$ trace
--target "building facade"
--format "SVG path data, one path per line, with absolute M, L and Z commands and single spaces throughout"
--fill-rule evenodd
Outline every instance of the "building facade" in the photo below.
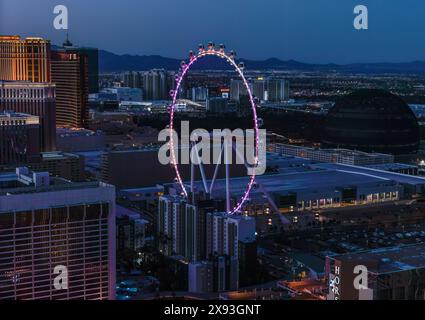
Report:
M 289 82 L 288 80 L 280 79 L 269 79 L 267 82 L 267 100 L 271 102 L 275 102 L 288 101 L 289 99 Z
M 284 156 L 291 156 L 305 158 L 311 160 L 323 162 L 336 163 L 350 165 L 356 165 L 360 166 L 371 165 L 390 164 L 394 162 L 394 157 L 393 155 L 378 153 L 368 153 L 360 151 L 341 149 L 322 149 L 283 144 L 275 143 L 268 146 L 274 152 Z
M 212 97 L 207 100 L 207 108 L 208 112 L 217 114 L 221 114 L 235 112 L 237 111 L 236 104 L 229 101 L 229 99 L 218 97 Z
M 143 95 L 142 90 L 138 88 L 124 87 L 114 87 L 112 88 L 107 88 L 103 89 L 101 93 L 104 94 L 110 94 L 115 96 L 118 102 L 128 101 L 141 102 L 143 99 Z
M 37 161 L 32 162 L 28 162 L 25 164 L 30 170 L 36 171 L 49 172 L 50 176 L 61 178 L 75 182 L 81 182 L 86 181 L 85 172 L 85 161 L 84 157 L 76 154 L 61 152 L 57 151 L 55 152 L 39 153 Z M 0 166 L 0 172 L 4 172 L 13 171 L 16 165 L 9 165 Z
M 50 41 L 34 37 L 22 39 L 18 36 L 0 36 L 0 80 L 13 81 L 49 82 L 51 81 L 50 64 L 50 47 L 51 49 Z
M 160 252 L 169 257 L 178 256 L 188 264 L 188 287 L 190 292 L 196 293 L 219 292 L 235 290 L 239 287 L 239 270 L 240 266 L 239 261 L 240 257 L 246 261 L 250 261 L 246 257 L 246 250 L 241 251 L 241 243 L 255 243 L 255 221 L 252 217 L 233 216 L 217 211 L 223 210 L 224 202 L 217 200 L 205 200 L 197 193 L 194 198 L 194 204 L 188 203 L 185 198 L 175 195 L 164 195 L 159 198 L 157 225 L 158 244 Z
M 76 52 L 80 54 L 85 55 L 87 59 L 88 69 L 88 90 L 89 94 L 94 94 L 99 92 L 99 51 L 97 48 L 83 47 L 76 47 L 72 46 L 64 46 L 67 52 Z
M 57 177 L 76 182 L 81 182 L 86 180 L 85 173 L 85 162 L 84 157 L 79 155 L 70 153 L 56 151 L 56 152 L 41 153 L 41 161 L 28 165 L 29 168 L 36 171 L 44 171 L 49 172 L 52 177 Z
M 192 101 L 205 101 L 208 99 L 209 95 L 209 91 L 207 87 L 194 87 L 190 89 L 191 93 L 190 95 Z
M 125 87 L 134 88 L 143 88 L 143 74 L 140 72 L 135 71 L 131 71 L 123 74 L 123 79 L 124 85 Z
M 266 100 L 266 81 L 262 78 L 256 78 L 258 79 L 253 79 L 250 84 L 252 88 L 252 92 L 255 98 L 256 98 L 261 101 Z
M 166 100 L 170 98 L 170 92 L 174 87 L 174 79 L 172 74 L 165 70 L 161 69 L 156 69 L 145 72 L 143 75 L 143 87 L 146 100 Z
M 29 162 L 37 162 L 40 158 L 40 143 L 39 138 L 40 126 L 38 117 L 25 114 L 17 113 L 4 112 L 0 114 L 0 165 L 21 164 Z
M 248 92 L 242 80 L 236 79 L 231 79 L 230 86 L 230 99 L 234 101 L 238 101 L 239 102 L 242 96 L 248 96 Z
M 39 117 L 41 127 L 40 134 L 40 146 L 42 151 L 54 151 L 56 148 L 56 113 L 55 90 L 55 85 L 50 83 L 36 83 L 25 81 L 0 81 L 0 111 L 13 111 L 19 113 L 24 113 Z
M 416 244 L 396 247 L 389 247 L 326 257 L 326 272 L 329 288 L 328 300 L 423 300 L 425 295 L 425 243 L 420 243 Z
M 106 141 L 104 132 L 100 131 L 92 131 L 87 129 L 77 128 L 79 129 L 73 128 L 61 127 L 57 129 L 57 149 L 66 152 L 79 152 L 90 151 L 103 150 L 106 146 Z
M 52 76 L 52 81 L 56 86 L 56 125 L 61 126 L 67 126 L 75 128 L 83 128 L 87 126 L 89 120 L 88 97 L 89 84 L 88 65 L 88 59 L 86 55 L 75 51 L 62 50 L 52 52 L 51 72 Z
M 117 231 L 116 236 L 117 250 L 120 252 L 124 252 L 128 250 L 132 252 L 138 252 L 143 249 L 146 243 L 146 230 L 148 223 L 148 221 L 141 218 L 139 213 L 136 212 L 121 206 L 117 205 Z
M 0 299 L 19 300 L 97 300 L 115 299 L 115 191 L 113 186 L 97 182 L 76 184 L 60 179 L 51 179 L 48 173 L 34 173 L 25 168 L 18 168 L 16 174 L 10 173 L 2 174 L 0 193 Z M 57 279 L 58 275 L 62 275 L 60 286 Z

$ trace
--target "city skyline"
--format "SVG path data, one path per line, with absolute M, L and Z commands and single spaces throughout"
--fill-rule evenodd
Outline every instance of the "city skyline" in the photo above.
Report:
M 310 4 L 305 0 L 232 1 L 154 0 L 54 1 L 0 0 L 0 300 L 131 300 L 148 306 L 147 313 L 168 316 L 265 315 L 265 300 L 278 301 L 281 307 L 294 300 L 425 300 L 425 56 L 425 43 L 419 41 L 423 28 L 420 13 L 425 5 L 409 0 L 406 10 L 381 0 L 354 1 L 320 0 Z M 211 300 L 204 309 L 200 300 Z
M 160 55 L 168 57 L 181 58 L 186 49 L 211 40 L 225 43 L 240 54 L 244 59 L 261 60 L 274 57 L 284 60 L 292 59 L 308 63 L 327 63 L 404 62 L 421 60 L 425 51 L 425 44 L 419 41 L 419 30 L 423 29 L 425 23 L 419 14 L 425 8 L 425 4 L 417 1 L 409 1 L 408 10 L 400 11 L 401 0 L 389 5 L 382 1 L 362 1 L 369 9 L 369 30 L 355 30 L 353 26 L 353 8 L 360 3 L 352 0 L 342 2 L 332 0 L 322 1 L 306 6 L 305 1 L 297 2 L 291 0 L 279 1 L 271 0 L 261 4 L 243 4 L 237 1 L 229 3 L 219 2 L 202 4 L 202 12 L 199 3 L 192 0 L 176 5 L 172 4 L 167 0 L 146 3 L 124 0 L 118 7 L 116 2 L 108 0 L 99 5 L 88 5 L 81 0 L 73 1 L 68 0 L 60 2 L 69 8 L 69 34 L 74 43 L 86 46 L 93 46 L 118 54 L 151 55 Z M 53 25 L 53 8 L 58 5 L 57 1 L 51 0 L 38 4 L 36 11 L 33 3 L 25 0 L 14 1 L 0 0 L 0 7 L 3 14 L 0 24 L 0 34 L 20 34 L 24 36 L 38 35 L 51 40 L 53 44 L 61 44 L 66 36 L 66 30 L 54 30 Z M 86 30 L 89 23 L 91 30 Z

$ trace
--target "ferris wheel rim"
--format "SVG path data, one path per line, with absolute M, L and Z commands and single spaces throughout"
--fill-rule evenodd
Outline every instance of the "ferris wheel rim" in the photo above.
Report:
M 255 165 L 258 165 L 259 161 L 259 132 L 258 119 L 255 101 L 247 80 L 244 75 L 242 69 L 237 65 L 232 56 L 227 55 L 221 47 L 219 51 L 214 48 L 209 48 L 207 49 L 200 49 L 199 53 L 195 55 L 191 55 L 189 63 L 182 62 L 182 67 L 181 72 L 176 78 L 176 86 L 171 95 L 172 97 L 172 103 L 170 107 L 170 120 L 169 124 L 170 136 L 170 153 L 172 162 L 176 175 L 177 182 L 182 190 L 185 197 L 189 196 L 181 176 L 179 168 L 176 160 L 176 156 L 174 150 L 174 144 L 172 132 L 174 128 L 174 114 L 178 98 L 179 91 L 181 87 L 183 79 L 187 74 L 192 66 L 199 60 L 208 56 L 214 56 L 222 59 L 228 62 L 236 70 L 243 82 L 248 94 L 253 115 L 255 138 Z M 249 180 L 247 187 L 244 192 L 242 197 L 238 201 L 236 205 L 227 213 L 233 215 L 240 212 L 245 202 L 247 201 L 255 183 L 255 173 L 254 171 Z

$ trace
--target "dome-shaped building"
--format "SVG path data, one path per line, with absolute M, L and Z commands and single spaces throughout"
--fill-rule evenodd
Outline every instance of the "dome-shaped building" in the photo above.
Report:
M 399 97 L 383 90 L 374 90 L 364 89 L 345 96 L 338 100 L 325 119 L 324 128 L 322 135 L 322 143 L 324 147 L 340 148 L 344 148 L 369 152 L 375 152 L 395 154 L 406 154 L 416 152 L 419 146 L 419 127 L 416 117 L 408 105 Z

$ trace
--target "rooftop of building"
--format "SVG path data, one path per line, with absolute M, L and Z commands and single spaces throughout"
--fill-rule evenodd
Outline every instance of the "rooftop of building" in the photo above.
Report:
M 318 152 L 333 154 L 336 154 L 341 156 L 352 157 L 388 157 L 392 158 L 393 156 L 388 154 L 380 153 L 375 153 L 371 152 L 369 153 L 357 150 L 352 150 L 340 148 L 318 148 L 299 146 L 287 144 L 276 143 L 277 146 L 280 146 L 288 148 L 302 150 Z
M 0 40 L 19 40 L 21 39 L 19 35 L 0 35 Z
M 185 202 L 186 200 L 185 198 L 179 195 L 176 195 L 166 194 L 159 197 L 162 199 L 173 201 L 175 202 L 180 201 Z
M 0 81 L 0 86 L 2 86 L 10 88 L 22 88 L 22 86 L 24 86 L 30 88 L 36 88 L 45 87 L 54 88 L 57 86 L 53 83 L 45 82 L 41 82 L 21 81 L 1 80 Z
M 376 249 L 353 253 L 344 254 L 331 257 L 333 259 L 344 262 L 352 262 L 358 264 L 363 264 L 367 265 L 369 272 L 372 272 L 380 274 L 397 272 L 425 268 L 425 243 L 420 243 L 411 245 L 391 247 Z
M 19 113 L 12 111 L 1 111 L 0 114 L 0 120 L 4 121 L 5 120 L 13 121 L 18 120 L 25 120 L 26 125 L 27 124 L 39 124 L 39 117 L 37 116 L 32 115 L 23 113 Z
M 250 216 L 242 215 L 231 215 L 227 213 L 224 213 L 227 217 L 233 220 L 238 221 L 255 221 L 255 218 Z
M 31 41 L 44 42 L 49 43 L 50 41 L 51 40 L 47 40 L 40 37 L 30 37 L 22 38 L 18 35 L 0 35 L 0 41 L 14 41 L 12 42 L 19 41 Z
M 62 178 L 50 176 L 48 172 L 34 172 L 25 167 L 16 168 L 16 172 L 0 172 L 0 196 L 7 196 L 19 194 L 23 194 L 58 191 L 64 190 L 105 187 L 110 186 L 104 183 L 96 181 L 90 182 L 75 183 Z
M 101 131 L 94 131 L 87 129 L 83 128 L 63 127 L 57 127 L 56 130 L 57 135 L 62 137 L 75 136 L 90 136 L 103 134 L 103 132 Z
M 316 151 L 321 151 L 329 153 L 336 154 L 343 156 L 350 157 L 387 157 L 392 158 L 393 156 L 388 154 L 378 153 L 368 153 L 356 150 L 343 149 L 339 149 L 338 148 L 334 149 L 320 149 Z
M 38 118 L 39 117 L 35 116 L 29 114 L 16 112 L 8 110 L 4 110 L 6 111 L 0 111 L 0 117 L 6 117 L 10 118 L 12 117 L 17 118 L 21 118 L 34 117 Z
M 409 169 L 414 169 L 419 167 L 417 165 L 401 163 L 383 163 L 385 164 L 381 164 L 365 165 L 365 167 L 376 169 L 388 171 L 396 170 Z
M 325 259 L 313 254 L 304 252 L 296 252 L 291 255 L 293 259 L 294 259 L 305 266 L 306 267 L 315 271 L 316 273 L 321 274 L 325 272 Z
M 301 292 L 307 289 L 311 291 L 312 288 L 316 288 L 317 287 L 321 288 L 325 288 L 326 284 L 322 281 L 313 279 L 304 279 L 306 280 L 296 281 L 279 281 L 277 285 L 286 288 L 288 288 L 297 292 Z
M 119 218 L 123 218 L 127 217 L 131 220 L 137 221 L 141 223 L 146 223 L 144 224 L 150 223 L 146 220 L 141 218 L 141 217 L 140 213 L 134 210 L 120 205 L 116 205 L 116 217 Z
M 423 177 L 409 175 L 393 172 L 377 169 L 367 167 L 348 165 L 329 163 L 321 163 L 316 165 L 316 167 L 324 169 L 335 170 L 341 172 L 349 172 L 354 173 L 358 175 L 368 176 L 372 178 L 377 178 L 383 180 L 392 180 L 398 183 L 403 184 L 414 186 L 425 185 L 425 178 Z
M 161 148 L 158 146 L 143 146 L 145 147 L 137 148 L 126 149 L 112 150 L 106 153 L 108 153 L 109 154 L 114 154 L 131 153 L 152 152 L 159 152 L 157 151 Z
M 148 107 L 152 105 L 153 104 L 152 102 L 140 101 L 120 101 L 120 106 L 124 106 L 123 105 L 127 106 L 144 107 Z
M 60 160 L 69 159 L 76 159 L 80 158 L 80 156 L 76 154 L 63 152 L 61 151 L 53 151 L 51 152 L 45 152 L 41 153 L 42 159 L 44 161 Z
M 280 193 L 301 191 L 309 189 L 311 191 L 331 190 L 333 188 L 341 188 L 365 185 L 380 185 L 384 184 L 389 185 L 401 184 L 413 186 L 425 186 L 425 178 L 370 168 L 332 163 L 322 163 L 295 157 L 285 157 L 273 155 L 266 165 L 271 166 L 278 166 L 278 173 L 261 175 L 256 177 L 256 182 L 257 186 L 252 191 L 250 197 L 253 198 L 257 195 L 262 197 L 262 193 L 259 189 L 260 184 L 269 192 L 276 192 Z M 233 195 L 241 195 L 245 192 L 250 178 L 247 176 L 231 178 L 231 191 Z M 225 192 L 225 179 L 216 180 L 215 187 L 215 191 L 220 194 Z M 202 181 L 196 181 L 195 185 L 198 190 L 202 190 L 203 186 Z
M 164 186 L 160 185 L 156 186 L 140 188 L 126 189 L 120 191 L 123 193 L 132 193 L 130 194 L 137 193 L 143 194 L 146 193 L 151 193 L 160 192 L 164 191 Z
M 261 288 L 245 289 L 244 291 L 240 291 L 226 292 L 220 293 L 220 300 L 240 300 L 238 301 L 245 300 L 285 300 L 288 298 L 286 293 L 282 290 L 278 290 L 278 288 L 273 287 L 269 288 L 265 288 L 259 287 Z M 273 285 L 275 284 L 270 284 Z

